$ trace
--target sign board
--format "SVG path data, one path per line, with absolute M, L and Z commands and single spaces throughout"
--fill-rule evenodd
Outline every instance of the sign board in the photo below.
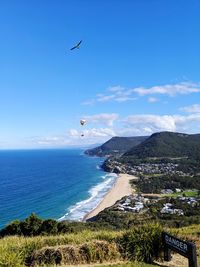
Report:
M 189 264 L 188 266 L 191 267 L 197 267 L 197 263 L 196 246 L 191 242 L 184 241 L 169 234 L 165 232 L 164 231 L 162 235 L 164 247 L 164 260 L 169 261 L 171 260 L 171 250 L 175 251 L 176 252 L 187 258 L 188 258 Z

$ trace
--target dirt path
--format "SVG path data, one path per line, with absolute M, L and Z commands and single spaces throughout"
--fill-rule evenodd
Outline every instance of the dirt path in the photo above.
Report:
M 165 262 L 160 263 L 162 262 L 157 262 L 155 263 L 159 264 L 159 266 L 172 267 L 188 267 L 188 259 L 178 254 L 173 254 L 172 256 L 172 260 L 169 262 L 163 261 Z

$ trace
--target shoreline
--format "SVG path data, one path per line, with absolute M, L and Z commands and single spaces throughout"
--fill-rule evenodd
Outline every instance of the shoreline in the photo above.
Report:
M 95 208 L 87 214 L 86 214 L 82 220 L 82 221 L 86 221 L 91 218 L 95 216 L 100 212 L 106 208 L 107 208 L 113 205 L 119 200 L 123 197 L 132 194 L 134 191 L 130 184 L 130 180 L 137 179 L 138 179 L 136 176 L 127 174 L 119 174 L 117 179 L 116 180 L 116 181 L 112 187 L 106 194 L 99 204 L 98 204 L 96 208 Z

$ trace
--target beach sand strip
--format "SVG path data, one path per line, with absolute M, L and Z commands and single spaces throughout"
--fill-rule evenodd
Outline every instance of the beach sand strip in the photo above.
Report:
M 90 212 L 84 217 L 83 221 L 85 221 L 90 218 L 95 216 L 101 211 L 108 207 L 112 206 L 113 205 L 119 200 L 123 197 L 131 194 L 134 193 L 134 189 L 132 188 L 130 184 L 130 180 L 137 179 L 139 179 L 135 176 L 126 174 L 119 174 L 117 179 L 115 183 L 109 192 L 105 195 L 103 199 L 98 205 L 95 209 Z

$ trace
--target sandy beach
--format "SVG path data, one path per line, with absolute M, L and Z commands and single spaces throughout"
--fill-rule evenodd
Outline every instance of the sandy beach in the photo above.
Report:
M 130 180 L 137 179 L 139 179 L 135 176 L 126 174 L 119 174 L 119 175 L 115 183 L 111 189 L 105 196 L 98 206 L 84 217 L 83 221 L 85 221 L 90 218 L 98 214 L 98 213 L 106 208 L 111 206 L 115 204 L 115 202 L 123 197 L 131 194 L 134 190 L 132 187 L 131 189 Z

